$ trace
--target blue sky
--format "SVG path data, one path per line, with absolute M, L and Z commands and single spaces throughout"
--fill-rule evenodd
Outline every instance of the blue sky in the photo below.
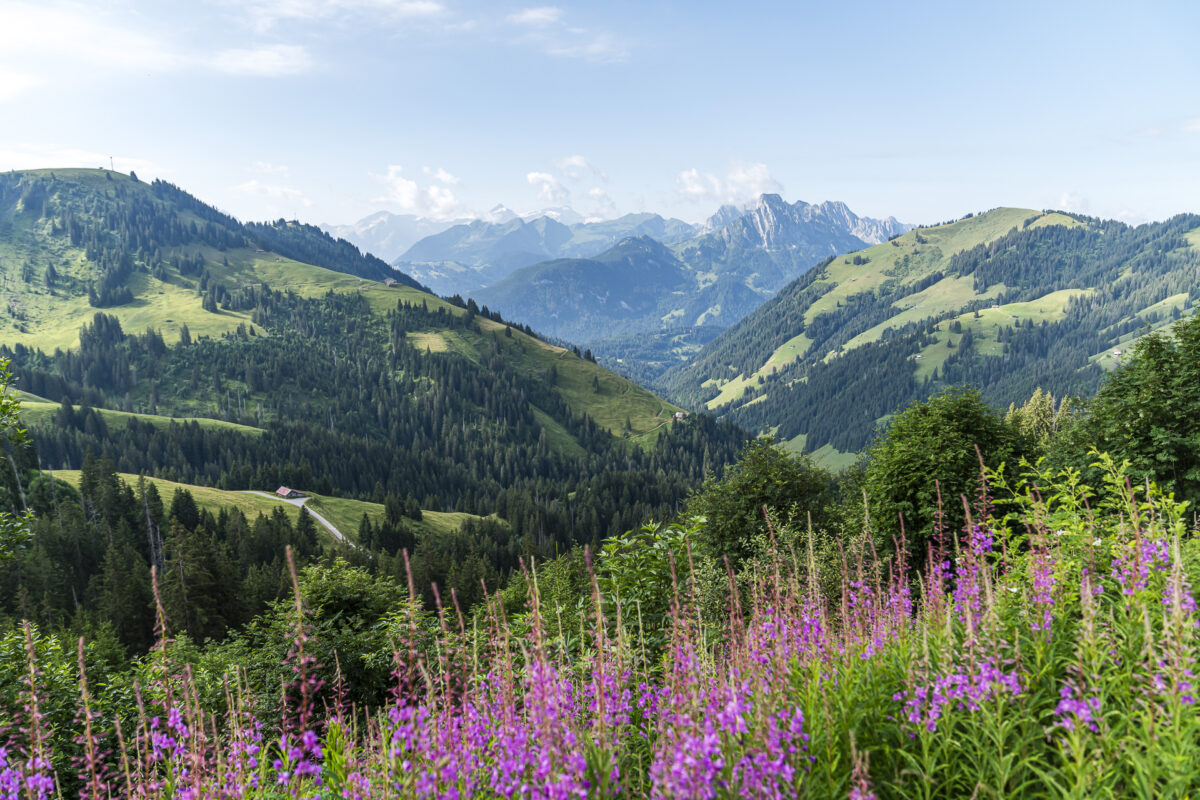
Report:
M 440 0 L 219 0 L 81 3 L 0 1 L 0 169 L 106 164 L 169 180 L 245 220 L 292 216 L 310 222 L 349 222 L 380 209 L 446 218 L 480 213 L 501 202 L 520 212 L 564 203 L 595 217 L 649 209 L 695 222 L 724 202 L 743 202 L 762 191 L 780 191 L 788 200 L 843 200 L 859 213 L 929 223 L 1000 205 L 1064 208 L 1137 222 L 1200 209 L 1200 7 L 1190 2 L 1087 3 L 785 2 L 697 3 L 652 2 L 560 3 Z

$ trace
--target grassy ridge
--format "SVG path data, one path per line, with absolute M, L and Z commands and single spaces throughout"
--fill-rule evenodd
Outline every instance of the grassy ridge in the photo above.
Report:
M 195 422 L 203 428 L 218 430 L 227 430 L 253 436 L 261 435 L 263 429 L 227 421 L 201 417 L 171 417 L 149 414 L 144 414 L 104 409 L 96 409 L 110 430 L 120 430 L 125 428 L 131 420 L 136 420 L 154 425 L 159 428 L 166 428 L 173 424 L 185 424 Z M 21 416 L 23 423 L 30 426 L 45 426 L 52 425 L 61 405 L 40 399 L 32 400 L 33 395 L 27 395 L 22 399 Z M 73 406 L 78 411 L 80 406 Z
M 169 505 L 175 491 L 181 489 L 190 492 L 200 508 L 216 514 L 223 508 L 237 508 L 251 521 L 261 514 L 269 515 L 281 507 L 294 524 L 299 515 L 299 506 L 247 491 L 232 491 L 181 483 L 153 477 L 145 477 L 146 481 L 155 485 L 165 504 Z M 386 518 L 384 505 L 365 501 L 312 494 L 307 504 L 324 517 L 350 541 L 355 541 L 362 516 L 365 512 L 376 525 Z M 479 516 L 458 512 L 423 511 L 422 520 L 411 522 L 419 530 L 432 535 L 442 535 L 456 531 L 469 519 L 483 519 Z M 81 470 L 60 470 L 53 475 L 78 489 L 81 478 Z M 136 488 L 140 479 L 137 475 L 122 473 L 118 477 Z M 329 536 L 324 527 L 317 525 L 322 536 Z M 261 491 L 272 493 L 275 487 L 265 488 Z
M 19 203 L 0 215 L 0 284 L 9 313 L 0 315 L 0 345 L 34 347 L 49 352 L 78 346 L 80 326 L 91 321 L 97 310 L 88 303 L 87 288 L 97 275 L 82 246 L 72 246 L 59 224 L 58 207 L 92 219 L 98 212 L 89 206 L 93 194 L 101 207 L 121 205 L 117 197 L 153 193 L 152 186 L 121 174 L 98 170 L 33 170 L 44 179 L 54 175 L 57 194 L 46 217 L 27 212 Z M 132 302 L 102 310 L 117 319 L 128 333 L 157 329 L 169 344 L 176 343 L 185 324 L 192 337 L 218 337 L 244 326 L 259 334 L 248 311 L 204 311 L 200 274 L 183 274 L 178 267 L 181 260 L 202 257 L 209 278 L 230 292 L 260 283 L 305 297 L 318 297 L 330 292 L 359 294 L 375 314 L 384 315 L 402 301 L 447 311 L 461 317 L 468 311 L 403 283 L 392 286 L 298 261 L 254 246 L 218 248 L 199 242 L 159 248 L 162 266 L 153 272 L 139 262 L 126 282 L 134 297 Z M 540 380 L 554 367 L 558 375 L 556 389 L 576 412 L 588 415 L 613 434 L 628 437 L 641 444 L 651 444 L 678 408 L 591 362 L 515 330 L 507 337 L 501 324 L 479 316 L 472 332 L 430 330 L 412 334 L 413 344 L 434 353 L 456 353 L 480 363 L 485 341 L 495 338 L 519 369 Z M 203 222 L 190 209 L 167 202 L 166 212 L 184 226 Z M 578 446 L 560 426 L 548 432 L 559 450 L 571 450 Z M 44 408 L 30 408 L 30 420 L 44 421 L 50 412 Z M 51 286 L 45 278 L 51 265 L 59 277 Z M 198 406 L 190 412 L 201 419 L 210 411 Z M 121 425 L 127 418 L 106 414 L 106 420 Z M 79 200 L 81 187 L 88 201 Z

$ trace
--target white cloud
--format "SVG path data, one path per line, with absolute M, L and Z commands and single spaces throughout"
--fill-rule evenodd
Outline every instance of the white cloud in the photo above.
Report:
M 739 205 L 752 200 L 765 193 L 782 193 L 784 187 L 770 173 L 766 165 L 758 162 L 733 161 L 724 178 L 694 168 L 680 172 L 676 179 L 678 193 L 685 199 L 694 202 L 706 201 Z
M 781 193 L 784 187 L 772 177 L 766 165 L 762 163 L 754 163 L 735 161 L 726 176 L 725 183 L 727 192 L 730 196 L 738 198 L 753 199 L 764 193 Z
M 168 171 L 147 159 L 125 156 L 114 153 L 108 154 L 71 147 L 64 147 L 53 144 L 20 142 L 0 142 L 0 171 L 27 169 L 54 168 L 107 168 L 111 165 L 122 172 L 137 171 L 142 179 L 165 175 Z
M 42 79 L 37 76 L 4 69 L 0 67 L 0 102 L 10 100 L 43 83 Z
M 590 34 L 580 29 L 572 29 L 568 39 L 550 44 L 547 48 L 547 53 L 554 56 L 569 58 L 577 58 L 595 62 L 619 62 L 628 59 L 628 49 L 609 33 Z
M 695 201 L 708 200 L 720 200 L 723 190 L 723 185 L 720 179 L 710 173 L 703 173 L 695 168 L 679 172 L 676 180 L 679 192 L 684 198 Z
M 629 55 L 626 46 L 610 33 L 567 24 L 564 11 L 556 6 L 528 7 L 506 17 L 509 23 L 526 30 L 516 40 L 517 44 L 536 47 L 548 55 L 565 58 L 575 58 L 597 62 L 616 62 L 625 60 Z
M 1090 214 L 1091 204 L 1088 199 L 1077 192 L 1064 192 L 1060 196 L 1056 207 L 1061 210 L 1073 213 Z
M 254 48 L 239 48 L 224 50 L 215 55 L 212 65 L 217 71 L 231 75 L 251 77 L 279 77 L 298 74 L 307 70 L 313 62 L 304 46 L 278 44 Z
M 236 190 L 248 194 L 291 203 L 297 203 L 308 208 L 313 203 L 301 191 L 287 186 L 263 183 L 257 179 L 252 179 L 234 187 Z
M 442 16 L 447 12 L 446 6 L 436 0 L 248 0 L 226 0 L 227 5 L 235 6 L 258 32 L 270 30 L 279 23 L 288 21 L 309 22 L 335 19 L 340 21 L 352 16 L 369 17 L 376 22 L 400 22 L 426 20 Z
M 570 200 L 570 191 L 557 180 L 553 175 L 543 172 L 529 172 L 526 177 L 527 183 L 537 188 L 539 199 L 543 202 L 555 206 L 567 205 Z
M 375 198 L 374 202 L 389 204 L 403 213 L 416 214 L 436 219 L 454 219 L 463 216 L 465 211 L 450 186 L 459 182 L 457 177 L 440 168 L 434 170 L 427 167 L 422 171 L 434 179 L 433 183 L 422 185 L 413 180 L 404 177 L 402 165 L 388 165 L 386 173 L 374 177 L 383 182 L 386 188 L 385 195 Z
M 283 165 L 279 165 L 259 160 L 252 163 L 252 167 L 254 171 L 261 173 L 277 175 L 286 178 L 290 177 L 290 167 Z
M 448 185 L 456 185 L 460 183 L 460 179 L 442 168 L 433 169 L 429 167 L 423 167 L 422 170 L 425 175 L 432 178 L 440 183 Z
M 599 187 L 593 187 L 586 192 L 591 202 L 589 210 L 588 222 L 614 218 L 619 215 L 617 206 L 609 194 L 603 189 Z
M 68 62 L 83 62 L 117 68 L 152 70 L 169 69 L 180 65 L 181 58 L 170 46 L 158 38 L 132 30 L 127 26 L 114 23 L 97 7 L 74 5 L 63 7 L 15 2 L 0 2 L 0 55 L 55 55 Z
M 562 9 L 549 6 L 526 8 L 507 17 L 508 21 L 513 24 L 536 27 L 543 27 L 559 23 L 563 15 Z
M 80 75 L 127 73 L 216 72 L 230 75 L 256 77 L 277 77 L 297 74 L 310 68 L 312 61 L 304 47 L 292 44 L 275 44 L 228 48 L 217 52 L 179 44 L 175 30 L 150 30 L 140 18 L 134 22 L 114 16 L 110 4 L 31 4 L 0 0 L 0 100 L 30 87 L 30 77 L 43 84 L 59 81 L 77 82 Z M 44 65 L 37 76 L 27 76 L 13 68 L 26 62 Z
M 1187 120 L 1182 124 L 1181 128 L 1183 132 L 1196 134 L 1200 133 L 1200 118 L 1194 118 Z
M 581 180 L 590 173 L 603 181 L 607 181 L 607 175 L 587 158 L 581 155 L 571 155 L 553 160 L 554 167 L 566 178 L 575 181 Z

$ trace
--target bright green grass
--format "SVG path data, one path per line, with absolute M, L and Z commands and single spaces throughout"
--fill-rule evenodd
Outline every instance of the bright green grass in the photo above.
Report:
M 577 411 L 582 411 L 592 417 L 597 424 L 618 436 L 623 435 L 627 418 L 632 430 L 631 439 L 645 446 L 652 444 L 661 430 L 671 423 L 674 414 L 680 408 L 664 401 L 646 390 L 590 361 L 577 357 L 570 351 L 536 339 L 514 329 L 511 338 L 504 336 L 504 325 L 482 317 L 476 317 L 480 333 L 497 341 L 513 359 L 518 368 L 532 375 L 547 373 L 552 366 L 557 370 L 556 390 Z M 599 384 L 599 392 L 595 391 L 593 379 Z
M 189 490 L 200 508 L 216 514 L 223 508 L 237 507 L 251 522 L 260 514 L 270 515 L 277 508 L 281 508 L 295 524 L 299 514 L 299 506 L 250 492 L 223 490 L 148 477 L 147 481 L 155 485 L 165 505 L 169 506 L 176 489 Z M 383 504 L 313 494 L 306 504 L 326 519 L 348 539 L 354 542 L 364 511 L 377 524 L 386 518 Z M 417 528 L 433 535 L 442 535 L 456 531 L 469 519 L 483 519 L 479 516 L 458 512 L 422 511 L 422 521 L 413 523 Z M 78 488 L 82 473 L 78 470 L 54 470 L 54 476 Z M 137 475 L 121 473 L 120 477 L 136 489 L 139 479 Z M 322 536 L 331 536 L 321 524 L 316 526 Z M 269 495 L 274 489 L 263 489 Z
M 1064 316 L 1071 298 L 1090 295 L 1092 290 L 1067 289 L 1050 293 L 1033 301 L 1007 304 L 994 308 L 983 309 L 978 312 L 978 319 L 973 312 L 963 313 L 954 319 L 941 322 L 936 327 L 933 342 L 920 351 L 915 377 L 920 380 L 932 375 L 934 369 L 941 369 L 948 357 L 955 352 L 962 335 L 950 333 L 950 327 L 955 320 L 961 323 L 964 333 L 969 328 L 972 332 L 977 352 L 983 355 L 1003 356 L 1003 346 L 998 340 L 998 334 L 1001 328 L 1013 325 L 1019 318 L 1022 324 L 1030 320 L 1035 322 L 1059 320 Z M 954 343 L 955 349 L 949 346 L 950 341 Z
M 132 413 L 105 409 L 95 409 L 104 420 L 110 430 L 123 430 L 131 419 L 147 422 L 161 428 L 166 428 L 173 424 L 198 423 L 201 427 L 216 430 L 227 430 L 253 436 L 262 435 L 263 429 L 222 420 L 199 417 L 185 417 L 175 418 L 157 415 Z M 25 424 L 32 426 L 45 426 L 54 424 L 54 419 L 61 404 L 40 400 L 22 400 L 22 419 Z
M 828 443 L 810 454 L 813 460 L 817 465 L 832 471 L 839 472 L 849 468 L 855 464 L 859 458 L 858 454 L 841 452 Z
M 579 457 L 585 457 L 587 453 L 566 428 L 540 409 L 533 407 L 533 415 L 538 424 L 545 430 L 549 444 L 555 450 L 564 454 Z
M 270 515 L 276 508 L 282 508 L 295 523 L 300 509 L 287 503 L 247 492 L 230 491 L 179 483 L 158 478 L 146 477 L 147 481 L 155 485 L 164 503 L 168 508 L 176 489 L 182 489 L 190 492 L 200 508 L 208 510 L 215 514 L 222 508 L 237 507 L 251 522 L 260 514 Z M 54 476 L 78 488 L 81 478 L 80 470 L 54 470 Z M 121 473 L 119 477 L 136 489 L 139 479 L 138 475 Z M 326 531 L 319 524 L 317 530 Z
M 330 522 L 350 541 L 355 542 L 364 512 L 376 526 L 386 519 L 385 506 L 365 501 L 312 494 L 306 504 Z M 445 535 L 459 530 L 466 521 L 484 519 L 479 516 L 461 512 L 443 512 L 423 510 L 421 521 L 411 521 L 417 529 L 432 535 Z
M 1098 365 L 1107 370 L 1115 369 L 1127 360 L 1129 354 L 1139 341 L 1151 333 L 1161 332 L 1168 329 L 1175 321 L 1165 312 L 1160 320 L 1139 330 L 1128 332 L 1119 337 L 1116 344 L 1089 356 L 1089 361 Z M 1139 313 L 1143 314 L 1152 311 L 1169 311 L 1173 306 L 1181 309 L 1183 318 L 1196 313 L 1196 308 L 1186 309 L 1187 294 L 1178 294 L 1151 305 Z
M 783 449 L 790 453 L 807 453 L 818 466 L 836 472 L 844 471 L 858 461 L 860 455 L 853 453 L 845 453 L 828 444 L 809 453 L 805 448 L 807 435 L 802 433 L 782 443 Z
M 765 364 L 749 376 L 740 376 L 719 382 L 711 379 L 706 385 L 717 385 L 721 391 L 717 396 L 706 402 L 706 408 L 714 409 L 726 403 L 740 399 L 747 387 L 756 385 L 759 377 L 765 378 L 802 357 L 812 343 L 806 333 L 801 333 L 786 342 L 774 351 Z M 765 400 L 765 394 L 751 401 L 751 403 Z
M 917 322 L 932 316 L 938 316 L 960 308 L 973 300 L 995 298 L 1006 289 L 1003 284 L 996 284 L 980 295 L 975 293 L 973 277 L 967 276 L 953 276 L 944 279 L 920 292 L 904 297 L 893 304 L 900 312 L 849 340 L 843 347 L 844 351 L 877 341 L 887 329 L 901 327 L 912 322 Z M 827 360 L 835 356 L 832 352 L 826 355 Z
M 911 284 L 938 270 L 945 268 L 954 254 L 998 238 L 1034 219 L 1029 227 L 1044 227 L 1050 225 L 1080 226 L 1077 220 L 1059 213 L 1044 214 L 1030 209 L 999 208 L 971 218 L 940 226 L 914 231 L 857 253 L 868 260 L 867 264 L 854 265 L 854 254 L 840 256 L 824 268 L 827 279 L 818 283 L 826 290 L 806 311 L 807 322 L 846 303 L 851 296 L 877 290 L 889 281 Z M 853 338 L 843 349 L 849 349 L 879 340 L 885 330 L 957 309 L 974 299 L 995 297 L 1005 289 L 1002 285 L 993 286 L 985 293 L 976 295 L 971 278 L 953 276 L 894 302 L 898 312 L 892 317 Z M 780 345 L 760 368 L 751 374 L 712 380 L 721 392 L 705 404 L 710 409 L 739 400 L 746 387 L 803 357 L 812 343 L 802 332 Z M 949 353 L 938 353 L 936 361 L 939 366 Z M 837 353 L 828 353 L 826 359 L 835 357 Z
M 718 395 L 706 402 L 706 408 L 713 409 L 739 399 L 743 396 L 746 388 L 757 384 L 755 375 L 747 376 L 740 375 L 732 379 L 717 384 L 721 390 Z
M 999 208 L 971 218 L 940 226 L 911 231 L 891 241 L 868 248 L 858 254 L 868 259 L 868 264 L 853 265 L 853 255 L 836 258 L 825 270 L 831 283 L 828 291 L 814 302 L 806 312 L 806 322 L 810 322 L 821 314 L 835 310 L 839 301 L 844 302 L 851 296 L 876 289 L 889 280 L 911 283 L 947 266 L 953 254 L 1002 237 L 1015 227 L 1019 229 L 1027 219 L 1043 216 L 1040 212 L 1027 209 Z M 906 255 L 909 259 L 906 267 L 903 261 Z M 926 241 L 920 244 L 918 237 Z

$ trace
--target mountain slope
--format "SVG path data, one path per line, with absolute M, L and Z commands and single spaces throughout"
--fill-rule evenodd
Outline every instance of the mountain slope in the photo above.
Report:
M 741 210 L 725 206 L 711 222 L 725 222 L 716 230 L 658 249 L 625 242 L 586 261 L 551 261 L 516 271 L 500 283 L 472 292 L 472 296 L 491 307 L 527 320 L 536 328 L 552 335 L 582 342 L 605 356 L 616 357 L 609 340 L 631 334 L 730 326 L 769 298 L 787 282 L 831 254 L 856 250 L 908 229 L 893 219 L 881 221 L 857 217 L 843 203 L 788 204 L 777 195 L 764 195 L 753 205 Z M 677 363 L 683 352 L 652 352 L 640 365 Z M 625 264 L 619 275 L 612 270 L 613 263 Z M 667 275 L 662 266 L 669 261 L 673 265 Z
M 445 334 L 433 328 L 421 341 L 436 351 L 449 350 L 479 362 L 491 338 L 508 326 L 420 291 L 412 280 L 311 226 L 290 222 L 244 225 L 210 208 L 178 188 L 161 182 L 146 185 L 119 173 L 97 170 L 43 170 L 0 175 L 0 266 L 8 315 L 0 318 L 0 344 L 50 350 L 79 346 L 81 330 L 99 310 L 117 320 L 124 332 L 158 331 L 168 344 L 178 341 L 186 326 L 190 339 L 238 332 L 262 333 L 270 325 L 263 310 L 263 295 L 284 290 L 305 298 L 319 298 L 331 291 L 358 295 L 379 316 L 395 310 L 397 303 L 418 304 L 450 321 L 471 318 L 466 330 L 456 321 Z M 559 394 L 570 399 L 576 411 L 593 417 L 614 433 L 624 433 L 624 416 L 630 416 L 635 436 L 656 428 L 676 410 L 643 390 L 596 365 L 515 329 L 508 338 L 522 345 L 513 365 L 532 375 L 557 366 L 561 379 Z M 613 394 L 627 399 L 620 410 L 611 410 L 602 395 L 579 389 L 594 382 L 613 383 Z M 340 271 L 305 263 L 259 246 L 272 243 L 287 251 L 308 254 Z M 404 282 L 389 287 L 372 278 L 382 271 Z
M 460 540 L 443 565 L 474 560 L 510 570 L 520 555 L 546 555 L 639 524 L 646 515 L 665 513 L 705 476 L 731 460 L 744 434 L 703 416 L 676 422 L 676 407 L 572 351 L 547 343 L 471 302 L 459 306 L 402 283 L 391 285 L 347 272 L 376 275 L 377 261 L 299 222 L 247 227 L 166 184 L 147 185 L 109 171 L 44 171 L 0 175 L 0 284 L 8 313 L 0 318 L 0 358 L 10 358 L 21 389 L 37 397 L 28 410 L 37 448 L 26 467 L 79 468 L 89 453 L 109 455 L 119 471 L 227 489 L 272 490 L 280 484 L 347 498 L 409 497 L 425 509 L 500 516 L 510 524 L 482 539 Z M 304 256 L 344 271 L 303 263 Z
M 1193 308 L 1200 290 L 1200 256 L 1196 248 L 1200 217 L 1184 215 L 1165 222 L 1136 227 L 1059 213 L 1003 208 L 944 225 L 916 230 L 852 255 L 834 258 L 789 285 L 772 300 L 708 344 L 690 364 L 675 368 L 663 381 L 684 405 L 706 405 L 753 429 L 771 430 L 797 447 L 854 452 L 864 445 L 878 424 L 897 409 L 950 384 L 977 384 L 989 400 L 1001 404 L 1025 400 L 1039 384 L 1056 394 L 1092 392 L 1104 370 L 1120 362 L 1115 353 L 1144 330 L 1164 324 Z
M 634 329 L 657 327 L 662 312 L 661 298 L 685 291 L 690 280 L 688 270 L 665 246 L 647 236 L 625 240 L 602 254 L 589 259 L 559 259 L 520 269 L 492 288 L 479 291 L 476 295 L 496 309 L 522 310 L 526 321 L 533 327 L 570 340 L 587 340 L 599 326 L 610 328 L 617 326 Z
M 4 315 L 0 315 L 0 341 L 52 349 L 76 343 L 80 326 L 103 308 L 133 331 L 153 326 L 173 342 L 186 324 L 192 335 L 217 335 L 251 323 L 249 309 L 237 308 L 233 298 L 242 288 L 263 284 L 313 295 L 335 288 L 346 290 L 387 278 L 416 287 L 413 280 L 342 241 L 337 241 L 309 226 L 281 222 L 270 225 L 245 225 L 207 206 L 180 189 L 160 181 L 148 185 L 120 173 L 98 170 L 42 170 L 0 174 L 0 263 L 4 269 Z

